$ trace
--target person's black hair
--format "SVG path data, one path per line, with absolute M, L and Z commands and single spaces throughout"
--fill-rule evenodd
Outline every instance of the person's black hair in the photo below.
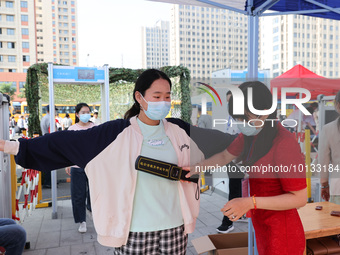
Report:
M 254 136 L 248 136 L 244 135 L 244 146 L 242 154 L 240 156 L 244 161 L 242 162 L 246 165 L 251 165 L 267 154 L 273 145 L 273 141 L 277 134 L 277 129 L 278 129 L 276 121 L 265 121 L 261 131 L 257 136 L 255 143 L 253 145 Z M 245 114 L 251 112 L 248 107 L 248 88 L 252 88 L 253 95 L 252 97 L 252 101 L 254 108 L 258 110 L 262 110 L 271 109 L 273 101 L 271 92 L 266 85 L 258 81 L 252 81 L 248 82 L 245 82 L 239 86 L 244 96 L 244 111 L 245 111 L 243 115 L 237 115 L 233 113 L 233 94 L 229 101 L 229 113 L 235 120 L 238 119 L 246 120 L 246 125 L 248 125 L 248 119 L 249 117 Z M 277 119 L 277 111 L 275 108 L 275 111 L 269 115 L 267 119 Z M 251 157 L 247 159 L 248 155 L 252 152 Z
M 334 106 L 336 111 L 340 114 L 340 90 L 339 90 L 336 95 L 334 101 Z M 340 117 L 338 117 L 338 120 L 337 125 L 340 132 Z
M 231 95 L 232 95 L 232 93 L 230 89 L 226 94 L 226 96 Z
M 75 112 L 76 113 L 79 114 L 79 113 L 83 106 L 84 107 L 88 107 L 90 109 L 89 105 L 85 103 L 80 103 L 78 104 L 77 104 L 75 108 Z M 76 114 L 75 115 L 75 123 L 78 123 L 79 121 L 79 119 Z
M 69 113 L 66 113 L 65 117 L 69 118 Z
M 308 108 L 307 106 L 307 111 L 311 114 L 313 114 L 315 110 L 315 108 L 311 106 L 309 106 Z
M 318 108 L 318 103 L 316 102 L 314 102 L 309 105 L 315 109 Z
M 133 93 L 134 104 L 133 105 L 124 115 L 124 119 L 129 119 L 134 116 L 138 115 L 140 111 L 140 105 L 136 99 L 135 97 L 135 93 L 136 91 L 140 92 L 143 96 L 145 95 L 145 91 L 150 88 L 152 84 L 155 80 L 162 79 L 166 80 L 169 82 L 170 88 L 171 90 L 172 83 L 171 85 L 171 81 L 167 75 L 163 72 L 159 70 L 155 69 L 149 69 L 145 71 L 144 71 L 138 78 L 135 84 L 135 87 Z

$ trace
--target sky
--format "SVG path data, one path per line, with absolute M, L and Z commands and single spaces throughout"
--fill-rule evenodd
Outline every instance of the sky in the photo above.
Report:
M 154 2 L 143 0 L 77 0 L 78 22 L 78 32 L 79 66 L 102 66 L 107 63 L 110 67 L 120 67 L 136 69 L 142 67 L 141 34 L 141 27 L 146 26 L 150 27 L 155 25 L 158 20 L 170 21 L 170 16 L 171 4 Z

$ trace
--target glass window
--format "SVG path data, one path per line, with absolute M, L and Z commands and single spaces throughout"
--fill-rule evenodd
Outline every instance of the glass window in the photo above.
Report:
M 28 15 L 21 15 L 21 21 L 24 22 L 28 22 Z
M 23 62 L 30 62 L 30 56 L 28 55 L 23 55 Z
M 14 20 L 14 15 L 6 15 L 6 21 L 13 22 Z
M 13 2 L 11 1 L 6 1 L 6 8 L 13 8 L 14 6 Z
M 28 28 L 22 28 L 22 35 L 28 35 L 29 33 L 29 32 Z
M 7 28 L 7 35 L 14 35 L 15 34 L 15 30 L 11 28 Z
M 13 42 L 7 42 L 7 48 L 10 49 L 14 49 L 15 47 L 15 43 Z
M 8 62 L 16 62 L 16 56 L 13 56 L 9 55 L 8 58 Z
M 28 4 L 27 1 L 21 1 L 21 8 L 28 8 Z
M 22 42 L 22 48 L 28 49 L 29 47 L 29 42 Z

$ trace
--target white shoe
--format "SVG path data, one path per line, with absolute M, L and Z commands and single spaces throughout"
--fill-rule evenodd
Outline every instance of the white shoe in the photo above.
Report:
M 79 232 L 81 233 L 85 233 L 87 230 L 86 226 L 86 222 L 82 222 L 81 224 L 80 222 L 80 225 L 78 229 Z

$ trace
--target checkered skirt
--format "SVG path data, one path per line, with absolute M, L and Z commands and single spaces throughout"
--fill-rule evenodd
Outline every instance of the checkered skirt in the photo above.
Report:
M 163 230 L 150 232 L 130 232 L 128 239 L 127 244 L 115 249 L 114 254 L 117 255 L 175 255 L 185 255 L 188 239 L 188 235 L 184 233 L 184 225 L 178 227 L 170 229 Z

